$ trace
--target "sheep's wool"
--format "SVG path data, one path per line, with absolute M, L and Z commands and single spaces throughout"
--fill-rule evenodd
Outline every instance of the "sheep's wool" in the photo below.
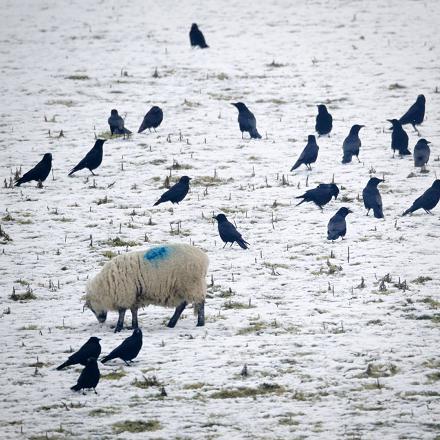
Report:
M 88 282 L 86 300 L 98 303 L 106 310 L 130 309 L 144 306 L 151 304 L 169 307 L 175 307 L 183 301 L 190 303 L 199 303 L 204 301 L 206 294 L 206 275 L 209 262 L 207 255 L 196 247 L 184 244 L 168 244 L 151 248 L 146 251 L 131 252 L 116 257 L 105 264 L 100 273 Z

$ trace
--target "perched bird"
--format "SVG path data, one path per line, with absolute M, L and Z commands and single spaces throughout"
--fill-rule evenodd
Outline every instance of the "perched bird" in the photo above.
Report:
M 328 240 L 335 240 L 340 237 L 343 239 L 346 234 L 346 221 L 345 219 L 348 214 L 353 212 L 351 210 L 345 207 L 341 207 L 337 212 L 329 221 L 328 226 L 328 234 L 327 236 Z
M 358 125 L 356 124 L 351 127 L 349 134 L 345 139 L 343 143 L 343 156 L 342 163 L 347 163 L 351 162 L 352 156 L 356 156 L 360 163 L 359 156 L 359 152 L 361 145 L 361 141 L 359 137 L 359 133 L 360 129 L 364 127 L 364 125 Z
M 242 139 L 243 137 L 243 132 L 248 132 L 251 138 L 256 139 L 261 138 L 261 136 L 258 132 L 256 126 L 256 119 L 252 112 L 249 110 L 245 104 L 241 102 L 232 103 L 237 109 L 239 113 L 238 115 L 238 119 L 240 130 L 242 133 Z
M 102 139 L 97 139 L 93 147 L 79 163 L 69 172 L 69 176 L 76 172 L 85 168 L 89 169 L 89 170 L 94 176 L 93 170 L 99 167 L 102 161 L 103 155 L 103 145 L 106 140 Z
M 318 114 L 316 117 L 316 122 L 315 129 L 319 136 L 324 135 L 325 135 L 330 133 L 332 129 L 332 116 L 328 111 L 325 105 L 322 104 L 317 106 L 318 108 Z
M 134 358 L 136 358 L 141 349 L 142 345 L 142 333 L 141 329 L 137 328 L 133 331 L 132 335 L 127 338 L 117 347 L 109 354 L 102 359 L 101 362 L 104 363 L 110 360 L 118 358 L 122 359 L 127 366 Z
M 98 358 L 101 352 L 100 339 L 96 337 L 90 337 L 88 341 L 76 352 L 71 355 L 66 362 L 57 367 L 57 370 L 61 370 L 67 366 L 79 364 L 86 365 L 88 358 Z
M 224 214 L 219 214 L 213 218 L 218 221 L 218 229 L 220 237 L 225 244 L 223 249 L 229 241 L 232 246 L 235 241 L 243 249 L 247 249 L 249 244 L 249 243 L 245 241 L 232 223 L 228 221 Z
M 393 158 L 396 150 L 398 151 L 399 155 L 411 155 L 411 153 L 408 149 L 408 143 L 409 139 L 407 134 L 403 128 L 401 123 L 396 119 L 389 119 L 388 122 L 392 123 L 391 147 L 393 151 Z
M 418 132 L 416 125 L 419 125 L 423 123 L 425 112 L 425 105 L 426 101 L 425 96 L 422 94 L 417 97 L 416 101 L 408 110 L 399 120 L 402 125 L 410 124 L 413 126 L 414 130 Z
M 96 395 L 97 394 L 96 390 L 96 386 L 98 385 L 100 378 L 100 373 L 97 362 L 97 358 L 91 357 L 87 359 L 87 362 L 78 379 L 77 384 L 71 387 L 71 390 L 75 391 L 79 391 L 82 389 L 89 389 L 93 388 Z
M 127 135 L 129 136 L 132 132 L 124 127 L 124 119 L 119 115 L 117 110 L 116 109 L 112 109 L 111 111 L 111 115 L 108 119 L 108 123 L 110 127 L 111 133 L 113 136 L 114 134 L 121 135 Z
M 382 201 L 381 196 L 377 187 L 381 182 L 385 180 L 374 177 L 371 177 L 368 182 L 362 193 L 363 197 L 364 205 L 367 210 L 367 217 L 370 210 L 373 209 L 375 219 L 376 218 L 384 218 L 383 211 Z
M 336 184 L 331 183 L 329 184 L 319 184 L 316 188 L 306 191 L 303 195 L 295 197 L 298 199 L 301 198 L 303 199 L 295 206 L 297 206 L 305 202 L 313 202 L 322 210 L 324 205 L 330 202 L 330 201 L 333 196 L 335 200 L 339 193 L 339 189 Z
M 51 170 L 52 164 L 52 153 L 45 153 L 41 161 L 33 168 L 27 172 L 20 178 L 15 182 L 15 186 L 19 186 L 24 183 L 32 181 L 42 182 L 45 181 Z
M 430 211 L 436 206 L 440 199 L 440 180 L 438 179 L 434 181 L 431 187 L 426 190 L 420 197 L 415 200 L 410 208 L 405 211 L 402 215 L 404 216 L 410 213 L 414 212 L 419 209 L 424 209 L 426 213 L 432 214 Z
M 199 30 L 197 23 L 193 23 L 191 27 L 191 29 L 189 33 L 190 43 L 192 47 L 194 47 L 198 46 L 203 49 L 204 48 L 209 48 L 209 47 L 206 43 L 203 33 Z
M 156 129 L 161 123 L 163 119 L 163 112 L 161 108 L 157 106 L 153 106 L 145 115 L 140 127 L 139 128 L 138 133 L 140 133 L 147 129 L 151 132 L 151 128 L 153 128 L 155 132 L 157 130 Z
M 417 144 L 415 145 L 413 154 L 414 156 L 414 166 L 424 168 L 424 167 L 429 160 L 430 154 L 430 148 L 429 146 L 430 142 L 423 138 L 418 140 Z
M 191 178 L 187 176 L 182 176 L 177 183 L 173 185 L 170 189 L 166 191 L 154 205 L 155 206 L 165 202 L 170 201 L 174 204 L 177 203 L 177 204 L 183 200 L 187 194 L 189 190 L 189 182 Z
M 316 139 L 314 135 L 308 135 L 308 141 L 305 147 L 300 156 L 296 162 L 293 166 L 290 171 L 297 169 L 301 164 L 305 164 L 310 171 L 312 169 L 310 164 L 316 162 L 318 155 L 319 147 L 316 142 Z

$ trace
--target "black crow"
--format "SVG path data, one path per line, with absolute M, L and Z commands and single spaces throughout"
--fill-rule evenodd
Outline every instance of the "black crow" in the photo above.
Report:
M 415 145 L 413 154 L 414 156 L 414 166 L 416 167 L 420 167 L 424 168 L 426 164 L 429 160 L 430 154 L 430 148 L 429 146 L 430 142 L 423 138 L 419 140 L 418 141 L 416 145 Z
M 151 132 L 151 128 L 153 128 L 155 132 L 157 130 L 156 129 L 161 123 L 163 119 L 163 112 L 161 108 L 157 106 L 153 106 L 145 115 L 141 125 L 139 128 L 138 133 L 140 133 L 147 129 Z
M 177 203 L 177 204 L 183 200 L 187 194 L 189 190 L 189 182 L 191 178 L 187 176 L 182 176 L 179 181 L 163 194 L 162 194 L 160 198 L 154 205 L 155 206 L 165 202 L 170 201 L 174 204 Z
M 329 221 L 328 226 L 328 234 L 327 236 L 328 240 L 335 240 L 340 237 L 343 239 L 346 233 L 346 221 L 345 219 L 348 214 L 353 212 L 351 210 L 345 207 L 341 207 L 337 212 Z
M 33 168 L 27 172 L 20 178 L 15 182 L 15 186 L 20 186 L 21 184 L 35 180 L 41 182 L 45 181 L 51 170 L 52 164 L 52 153 L 45 153 L 41 161 Z
M 362 193 L 363 197 L 364 205 L 367 210 L 367 217 L 370 210 L 373 209 L 375 219 L 376 218 L 384 218 L 383 211 L 382 201 L 381 196 L 377 187 L 379 183 L 383 182 L 385 180 L 374 177 L 371 177 L 368 182 Z
M 411 153 L 408 149 L 408 143 L 409 139 L 407 134 L 403 128 L 401 123 L 396 119 L 389 119 L 389 121 L 392 125 L 391 147 L 393 151 L 393 158 L 396 150 L 399 152 L 399 155 L 411 155 Z
M 118 358 L 122 359 L 127 365 L 135 358 L 136 358 L 141 349 L 142 345 L 142 333 L 141 329 L 137 328 L 133 331 L 132 335 L 127 338 L 117 347 L 109 354 L 103 358 L 101 362 L 104 363 L 110 360 Z
M 424 209 L 426 213 L 432 214 L 430 211 L 436 206 L 439 201 L 440 197 L 440 180 L 438 179 L 434 181 L 431 187 L 424 192 L 421 196 L 414 201 L 411 207 L 402 214 L 403 216 L 408 214 L 414 212 L 419 209 Z
M 209 48 L 209 47 L 206 43 L 203 33 L 199 30 L 197 23 L 193 23 L 191 27 L 191 29 L 189 33 L 190 43 L 192 47 L 194 47 L 198 46 L 201 48 Z
M 296 162 L 293 166 L 290 171 L 297 169 L 301 164 L 305 164 L 310 171 L 312 169 L 310 164 L 316 162 L 318 155 L 319 147 L 316 142 L 316 139 L 314 135 L 308 135 L 308 141 L 300 156 Z
M 86 365 L 88 358 L 98 358 L 101 352 L 100 339 L 96 337 L 90 337 L 88 341 L 76 352 L 71 355 L 66 362 L 57 367 L 57 370 L 61 370 L 68 366 L 77 364 Z
M 111 133 L 112 135 L 116 134 L 117 135 L 127 135 L 129 136 L 132 132 L 124 127 L 124 119 L 119 115 L 117 110 L 116 109 L 112 109 L 111 111 L 111 115 L 108 119 L 108 123 L 110 127 Z
M 417 97 L 416 101 L 408 110 L 399 120 L 402 125 L 410 124 L 413 126 L 414 130 L 418 132 L 416 125 L 419 125 L 423 123 L 425 112 L 425 105 L 426 101 L 425 96 L 422 94 Z
M 318 114 L 316 117 L 316 122 L 315 129 L 319 136 L 324 135 L 325 135 L 330 133 L 332 129 L 332 116 L 328 111 L 326 107 L 326 106 L 321 104 L 321 105 L 316 106 L 318 107 Z
M 240 130 L 242 133 L 242 139 L 243 137 L 243 132 L 248 132 L 251 138 L 256 139 L 261 138 L 261 136 L 258 132 L 256 126 L 256 119 L 252 112 L 249 110 L 245 104 L 241 102 L 232 103 L 237 109 L 239 113 L 238 115 L 238 119 Z
M 219 234 L 222 240 L 225 243 L 224 248 L 228 242 L 232 245 L 235 241 L 243 249 L 247 249 L 249 244 L 249 243 L 245 241 L 232 223 L 228 221 L 224 214 L 219 214 L 213 217 L 218 221 L 218 228 Z
M 295 206 L 297 206 L 305 202 L 313 202 L 322 210 L 324 205 L 330 202 L 331 198 L 333 197 L 336 199 L 339 193 L 339 189 L 336 184 L 330 183 L 332 184 L 319 184 L 316 188 L 306 191 L 303 195 L 296 197 L 297 199 L 301 198 L 304 199 Z
M 91 357 L 87 359 L 86 367 L 82 371 L 78 379 L 77 384 L 71 387 L 71 390 L 75 391 L 79 391 L 82 389 L 89 389 L 93 388 L 96 395 L 97 394 L 96 390 L 96 386 L 98 385 L 100 378 L 100 373 L 97 362 L 97 358 Z
M 69 176 L 76 172 L 85 168 L 89 169 L 89 170 L 94 176 L 93 170 L 99 167 L 102 161 L 103 155 L 103 145 L 106 140 L 101 139 L 97 139 L 94 146 L 78 164 L 69 172 Z
M 343 143 L 343 156 L 342 163 L 347 163 L 351 162 L 352 156 L 356 156 L 360 163 L 359 156 L 359 152 L 361 145 L 361 141 L 359 137 L 359 133 L 360 129 L 364 127 L 364 125 L 358 125 L 356 124 L 351 127 L 349 134 L 345 139 Z

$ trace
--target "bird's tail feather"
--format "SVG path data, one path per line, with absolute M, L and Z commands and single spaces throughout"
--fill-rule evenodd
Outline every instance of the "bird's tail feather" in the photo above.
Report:
M 251 138 L 256 139 L 258 139 L 262 137 L 258 132 L 256 128 L 250 132 L 250 134 Z
M 350 153 L 344 153 L 342 161 L 343 164 L 348 163 L 350 163 L 352 160 L 352 154 Z
M 290 171 L 292 171 L 298 168 L 302 163 L 302 162 L 298 160 L 293 166 Z
M 155 202 L 153 206 L 156 206 L 163 202 L 162 199 L 159 199 L 159 200 Z
M 68 362 L 64 362 L 64 363 L 60 365 L 55 369 L 60 370 L 61 370 L 65 368 L 65 367 L 69 365 L 69 363 Z
M 243 249 L 248 249 L 248 247 L 249 243 L 242 239 L 238 240 L 237 239 L 237 244 Z
M 73 386 L 72 385 L 71 390 L 76 391 L 80 391 L 81 389 L 80 385 L 78 384 L 77 384 Z
M 383 209 L 380 207 L 375 207 L 377 208 L 373 208 L 374 216 L 376 218 L 381 219 L 379 218 L 384 218 Z
M 294 206 L 299 206 L 301 204 L 305 202 L 305 198 L 302 197 L 304 196 L 299 196 L 295 198 L 303 198 L 303 200 L 302 200 L 297 204 Z
M 414 211 L 413 207 L 411 207 L 408 209 L 404 212 L 403 212 L 402 216 L 404 216 L 410 213 L 414 212 Z

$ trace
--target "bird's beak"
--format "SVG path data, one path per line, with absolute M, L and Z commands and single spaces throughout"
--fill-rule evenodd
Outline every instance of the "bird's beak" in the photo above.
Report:
M 430 141 L 426 141 L 427 144 L 431 144 L 431 142 Z
M 366 126 L 364 125 L 360 125 L 360 128 L 364 128 Z
M 238 105 L 235 103 L 231 103 L 231 105 L 236 106 Z
M 352 213 L 354 212 L 349 209 L 348 210 L 348 213 Z

